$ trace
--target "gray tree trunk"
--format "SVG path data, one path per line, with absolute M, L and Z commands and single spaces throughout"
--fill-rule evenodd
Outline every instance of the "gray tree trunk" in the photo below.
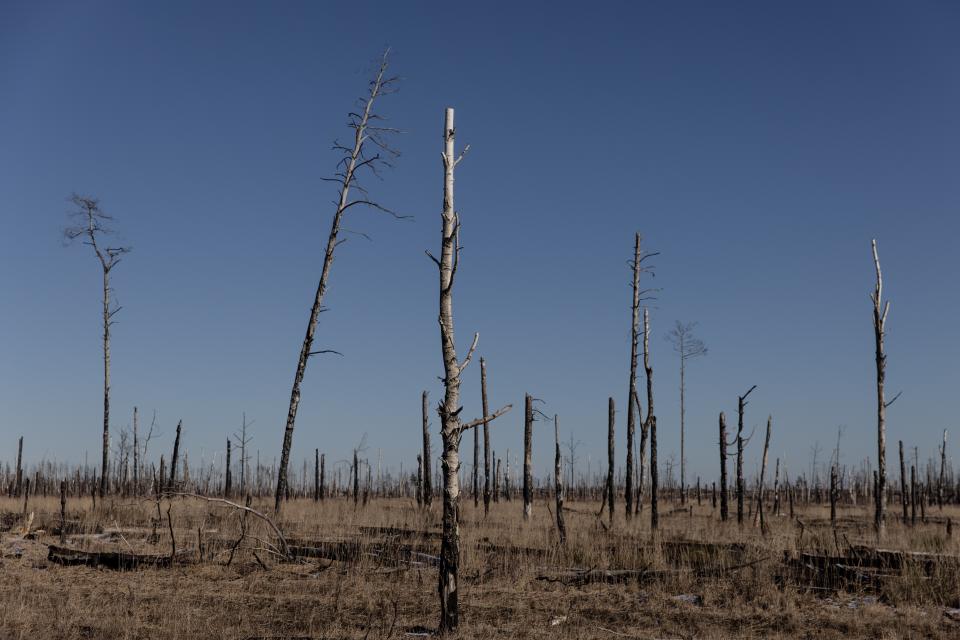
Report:
M 876 240 L 872 240 L 872 250 L 876 274 L 876 287 L 872 295 L 875 341 L 876 383 L 877 393 L 878 480 L 875 495 L 875 526 L 878 536 L 882 536 L 885 529 L 886 456 L 886 450 L 885 413 L 887 405 L 884 394 L 886 359 L 883 342 L 885 331 L 885 324 L 889 309 L 890 303 L 882 301 L 882 278 L 880 264 L 878 256 Z
M 170 471 L 167 490 L 170 492 L 175 491 L 176 487 L 177 468 L 179 455 L 180 440 L 181 436 L 182 420 L 178 422 L 176 430 L 174 446 L 170 466 Z
M 555 464 L 554 468 L 555 482 L 555 496 L 556 516 L 559 540 L 561 545 L 566 544 L 566 531 L 563 513 L 564 495 L 562 463 L 559 435 L 558 419 L 556 415 L 554 416 L 555 436 Z
M 491 461 L 490 438 L 490 429 L 489 424 L 485 422 L 483 426 L 484 456 L 484 515 L 486 516 L 489 512 L 491 497 Z M 481 377 L 482 412 L 484 416 L 489 414 L 487 397 L 486 380 L 486 372 L 485 359 L 480 357 Z
M 608 400 L 608 469 L 606 487 L 606 491 L 608 515 L 610 525 L 612 526 L 614 521 L 615 493 L 614 481 L 615 459 L 615 405 L 614 400 L 611 396 Z
M 728 517 L 727 483 L 726 452 L 727 442 L 726 425 L 724 412 L 720 412 L 719 417 L 719 437 L 720 465 L 720 507 L 721 521 L 727 521 Z

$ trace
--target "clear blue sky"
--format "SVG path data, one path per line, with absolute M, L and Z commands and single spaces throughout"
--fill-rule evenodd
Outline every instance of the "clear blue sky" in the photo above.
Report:
M 386 463 L 412 465 L 418 444 L 420 390 L 441 396 L 436 270 L 422 250 L 439 246 L 442 108 L 456 106 L 459 142 L 473 145 L 457 181 L 465 247 L 454 301 L 459 342 L 463 350 L 476 330 L 489 367 L 491 403 L 516 405 L 493 429 L 495 450 L 522 449 L 522 394 L 532 392 L 582 443 L 580 458 L 605 456 L 606 398 L 613 394 L 619 407 L 618 458 L 623 456 L 629 349 L 629 259 L 635 230 L 658 257 L 652 347 L 662 460 L 679 453 L 678 362 L 663 336 L 675 320 L 696 321 L 710 354 L 689 366 L 687 422 L 691 475 L 716 476 L 716 413 L 735 415 L 737 394 L 758 383 L 747 412 L 748 429 L 774 414 L 773 454 L 785 458 L 794 474 L 806 469 L 814 441 L 829 450 L 842 423 L 846 464 L 876 456 L 870 238 L 878 238 L 891 310 L 888 325 L 888 389 L 904 393 L 888 413 L 892 456 L 899 438 L 932 454 L 943 428 L 957 429 L 957 237 L 960 230 L 960 5 L 952 2 L 645 3 L 467 3 L 0 2 L 0 280 L 0 459 L 11 460 L 16 436 L 25 433 L 28 459 L 94 460 L 102 425 L 98 263 L 85 246 L 63 247 L 60 235 L 72 190 L 98 195 L 133 251 L 113 273 L 121 310 L 113 339 L 114 432 L 129 424 L 133 406 L 159 414 L 166 451 L 181 417 L 192 462 L 220 450 L 246 410 L 265 458 L 279 449 L 293 371 L 319 270 L 331 213 L 332 139 L 346 136 L 345 114 L 365 88 L 372 61 L 387 44 L 404 83 L 380 108 L 405 130 L 398 166 L 373 187 L 378 199 L 416 220 L 405 224 L 371 212 L 352 211 L 346 227 L 371 234 L 372 243 L 355 236 L 339 249 L 316 344 L 345 353 L 310 364 L 294 441 L 294 469 L 316 447 L 340 459 L 367 433 L 371 458 L 382 447 Z M 479 415 L 479 369 L 474 365 L 464 379 L 464 416 Z M 542 425 L 535 440 L 537 473 L 547 472 L 552 430 Z M 759 446 L 751 446 L 748 471 L 757 465 Z

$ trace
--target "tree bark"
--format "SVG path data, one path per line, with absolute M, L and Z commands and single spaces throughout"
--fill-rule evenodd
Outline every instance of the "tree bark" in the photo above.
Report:
M 944 496 L 944 487 L 946 479 L 946 457 L 947 435 L 947 431 L 946 428 L 943 432 L 943 441 L 941 449 L 941 461 L 940 472 L 937 487 L 937 497 L 938 507 L 941 512 L 943 510 Z
M 225 476 L 224 497 L 229 498 L 232 492 L 231 454 L 231 441 L 227 439 L 226 459 L 225 470 Z
M 139 497 L 140 493 L 140 468 L 139 451 L 138 428 L 138 409 L 135 405 L 134 409 L 133 426 L 133 492 L 135 497 Z
M 102 460 L 99 494 L 102 499 L 109 490 L 109 441 L 110 397 L 110 327 L 111 323 L 109 274 L 111 270 L 104 263 L 103 270 L 103 307 L 102 311 L 103 323 L 103 362 L 104 366 L 103 411 Z
M 18 442 L 18 449 L 16 471 L 14 497 L 20 498 L 22 490 L 22 482 L 23 480 L 22 467 L 23 437 L 24 436 L 20 436 Z
M 759 524 L 762 533 L 766 534 L 766 525 L 763 506 L 764 490 L 765 474 L 768 462 L 768 456 L 771 434 L 772 416 L 768 416 L 765 440 L 757 496 L 757 513 L 755 525 Z
M 352 149 L 344 158 L 338 203 L 333 218 L 324 256 L 322 269 L 301 348 L 291 391 L 279 465 L 275 498 L 275 511 L 279 512 L 287 487 L 287 473 L 295 421 L 301 397 L 301 387 L 309 357 L 314 354 L 312 347 L 336 247 L 339 243 L 338 237 L 344 212 L 357 201 L 350 201 L 350 190 L 355 182 L 355 173 L 359 167 L 371 162 L 376 156 L 364 157 L 364 144 L 369 138 L 367 129 L 373 106 L 383 87 L 387 61 L 384 56 L 365 102 L 362 112 L 354 126 L 354 139 Z

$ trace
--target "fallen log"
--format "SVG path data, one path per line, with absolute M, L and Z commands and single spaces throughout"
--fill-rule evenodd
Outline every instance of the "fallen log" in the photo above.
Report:
M 554 572 L 542 573 L 537 576 L 538 581 L 559 582 L 568 586 L 580 586 L 592 583 L 621 584 L 634 582 L 644 584 L 675 574 L 677 572 L 646 569 L 633 570 L 629 569 L 615 570 L 593 569 L 573 569 Z
M 168 554 L 140 554 L 129 552 L 91 551 L 83 551 L 55 545 L 49 545 L 47 559 L 52 562 L 66 566 L 79 566 L 102 567 L 117 570 L 130 570 L 145 566 L 158 567 L 170 567 L 172 557 Z M 192 550 L 185 550 L 177 554 L 177 560 L 180 561 L 180 557 L 190 554 Z

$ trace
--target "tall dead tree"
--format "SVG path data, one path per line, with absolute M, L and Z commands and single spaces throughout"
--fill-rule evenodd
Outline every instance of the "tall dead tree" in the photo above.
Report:
M 673 346 L 675 352 L 679 355 L 680 363 L 680 490 L 681 504 L 686 504 L 685 461 L 685 376 L 686 360 L 706 355 L 707 349 L 703 341 L 693 335 L 696 323 L 682 323 L 676 320 L 674 328 L 665 336 Z
M 608 468 L 606 486 L 606 492 L 608 514 L 608 518 L 611 526 L 613 525 L 614 517 L 615 498 L 614 493 L 614 473 L 616 461 L 615 458 L 615 404 L 614 400 L 611 396 L 608 400 Z
M 379 97 L 393 91 L 397 78 L 386 76 L 388 64 L 387 53 L 383 54 L 375 78 L 371 81 L 368 95 L 361 100 L 361 108 L 348 114 L 349 126 L 353 133 L 352 145 L 334 144 L 334 150 L 343 153 L 334 176 L 323 180 L 337 184 L 339 192 L 328 238 L 320 277 L 311 309 L 307 327 L 299 355 L 290 397 L 278 470 L 275 499 L 275 511 L 279 511 L 287 490 L 287 475 L 295 421 L 301 397 L 301 387 L 308 361 L 313 356 L 325 353 L 337 353 L 329 349 L 313 350 L 313 343 L 336 247 L 345 241 L 339 237 L 344 216 L 353 207 L 364 206 L 399 217 L 389 209 L 370 199 L 365 189 L 357 183 L 362 170 L 369 170 L 376 175 L 381 167 L 398 154 L 387 142 L 386 137 L 397 130 L 381 125 L 383 118 L 375 113 L 374 104 Z M 358 197 L 350 196 L 352 189 L 362 194 Z
M 439 321 L 444 371 L 443 381 L 445 390 L 444 401 L 437 406 L 441 423 L 443 486 L 443 527 L 439 566 L 438 592 L 440 600 L 440 616 L 439 633 L 444 634 L 455 632 L 459 623 L 458 591 L 459 551 L 459 514 L 460 492 L 458 473 L 460 469 L 459 445 L 464 430 L 483 425 L 509 410 L 510 404 L 494 413 L 468 423 L 461 423 L 460 388 L 462 373 L 471 360 L 479 338 L 476 334 L 464 360 L 460 362 L 457 357 L 454 329 L 453 304 L 453 289 L 461 248 L 459 244 L 460 226 L 459 215 L 454 208 L 454 169 L 461 162 L 468 147 L 459 156 L 455 154 L 454 108 L 447 108 L 445 114 L 442 161 L 444 173 L 442 214 L 441 255 L 440 260 L 427 252 L 439 269 Z
M 82 237 L 82 243 L 91 246 L 101 266 L 102 278 L 103 368 L 104 375 L 103 394 L 103 423 L 101 475 L 99 489 L 99 494 L 102 498 L 109 489 L 109 454 L 110 390 L 110 373 L 111 355 L 110 351 L 111 327 L 114 323 L 113 317 L 121 310 L 121 306 L 113 306 L 111 300 L 112 287 L 110 281 L 111 272 L 121 261 L 121 257 L 130 251 L 129 247 L 112 246 L 104 245 L 104 237 L 113 233 L 111 226 L 113 217 L 103 212 L 100 208 L 99 200 L 92 197 L 74 194 L 68 199 L 76 208 L 69 214 L 73 224 L 64 229 L 64 239 L 69 243 Z
M 719 417 L 719 440 L 720 462 L 720 507 L 721 521 L 727 521 L 728 517 L 727 469 L 726 467 L 727 447 L 726 421 L 724 412 L 720 412 Z
M 484 514 L 488 515 L 491 499 L 491 461 L 490 438 L 489 424 L 485 422 L 483 426 L 484 456 Z M 486 370 L 485 359 L 480 357 L 481 379 L 482 415 L 488 415 L 488 407 L 486 381 Z
M 432 483 L 431 460 L 432 460 L 428 413 L 428 392 L 423 390 L 421 398 L 423 451 L 421 487 L 424 506 L 428 508 L 432 505 L 432 500 L 433 492 Z
M 529 394 L 525 394 L 524 440 L 523 496 L 523 517 L 525 521 L 529 520 L 532 514 L 532 493 L 533 489 L 532 468 L 532 428 L 534 419 L 533 412 L 532 398 Z
M 636 394 L 636 388 L 639 330 L 641 251 L 641 236 L 638 231 L 635 235 L 634 255 L 632 262 L 632 274 L 631 337 L 630 368 L 627 402 L 627 444 L 625 490 L 625 514 L 628 521 L 632 518 L 634 510 L 634 480 L 633 476 L 634 462 L 635 415 L 634 408 L 634 398 Z
M 658 493 L 659 483 L 658 479 L 657 446 L 656 416 L 649 416 L 651 455 L 650 454 L 651 472 L 651 530 L 655 533 L 658 529 L 659 524 L 658 501 Z
M 736 475 L 737 519 L 738 524 L 743 524 L 745 488 L 743 474 L 743 450 L 745 445 L 749 440 L 752 435 L 745 440 L 742 435 L 743 429 L 743 425 L 744 409 L 747 404 L 746 399 L 756 387 L 754 384 L 744 395 L 738 397 L 738 415 L 737 446 Z
M 873 304 L 877 398 L 878 478 L 875 494 L 875 527 L 878 535 L 883 535 L 885 527 L 886 458 L 886 434 L 885 427 L 886 409 L 896 398 L 887 403 L 884 394 L 886 359 L 883 342 L 885 331 L 885 325 L 890 305 L 889 301 L 882 301 L 882 276 L 875 238 L 872 242 L 872 251 L 876 274 L 876 285 L 871 297 Z
M 253 422 L 247 423 L 244 411 L 242 415 L 242 422 L 241 429 L 239 434 L 235 432 L 233 436 L 240 448 L 240 458 L 239 462 L 240 468 L 240 495 L 247 495 L 246 474 L 246 469 L 249 458 L 247 454 L 247 446 L 253 438 L 247 434 L 248 427 L 252 426 Z
M 561 545 L 565 544 L 566 540 L 566 531 L 563 513 L 564 497 L 562 462 L 559 437 L 558 417 L 554 414 L 555 438 L 555 464 L 554 468 L 555 482 L 555 498 L 556 516 L 559 540 Z

